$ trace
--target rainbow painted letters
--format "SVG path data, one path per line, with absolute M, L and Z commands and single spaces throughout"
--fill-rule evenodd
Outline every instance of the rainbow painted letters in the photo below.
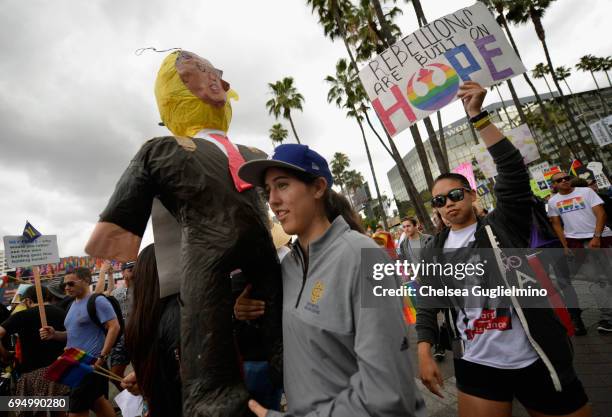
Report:
M 393 136 L 430 114 L 456 100 L 456 95 L 461 83 L 470 80 L 480 83 L 484 88 L 525 72 L 525 68 L 507 41 L 500 27 L 482 2 L 472 6 L 435 20 L 417 31 L 403 38 L 369 62 L 361 70 L 359 76 L 373 106 L 389 134 Z

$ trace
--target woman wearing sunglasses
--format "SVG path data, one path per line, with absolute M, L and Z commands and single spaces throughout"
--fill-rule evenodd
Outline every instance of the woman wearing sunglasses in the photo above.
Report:
M 538 417 L 557 415 L 570 416 L 590 416 L 591 412 L 585 392 L 573 368 L 571 344 L 564 328 L 550 308 L 524 308 L 514 299 L 510 307 L 493 309 L 484 304 L 482 308 L 462 308 L 453 303 L 447 310 L 449 339 L 453 341 L 453 348 L 458 395 L 458 411 L 460 417 L 511 417 L 514 397 L 523 404 L 531 416 Z M 434 237 L 432 248 L 445 255 L 453 248 L 492 248 L 495 239 L 501 248 L 528 248 L 532 211 L 532 195 L 529 182 L 529 176 L 519 152 L 490 121 L 488 113 L 480 109 L 487 91 L 475 82 L 466 82 L 461 86 L 458 94 L 494 161 L 498 172 L 495 188 L 497 208 L 482 219 L 478 219 L 472 205 L 477 197 L 466 178 L 459 174 L 451 173 L 441 175 L 434 181 L 432 205 L 451 226 Z M 436 314 L 439 308 L 418 308 L 417 313 L 418 355 L 421 380 L 430 391 L 439 396 L 443 378 L 431 354 L 437 325 Z M 495 269 L 490 269 L 484 282 L 495 276 Z M 504 273 L 508 280 L 517 278 L 515 273 Z M 470 251 L 473 256 L 480 252 Z
M 352 229 L 361 229 L 354 213 L 331 188 L 332 178 L 326 159 L 304 145 L 288 144 L 278 146 L 270 160 L 249 161 L 240 168 L 239 175 L 246 181 L 264 187 L 271 207 L 286 233 L 299 237 L 290 252 L 282 261 L 283 299 L 284 387 L 290 416 L 413 416 L 424 406 L 416 387 L 408 353 L 407 330 L 402 317 L 402 305 L 400 299 L 372 301 L 385 304 L 374 308 L 362 308 L 362 286 L 369 285 L 360 273 L 363 248 L 376 263 L 390 260 L 372 239 Z M 265 305 L 252 299 L 250 304 L 243 299 L 235 305 L 235 316 L 240 319 L 255 319 L 264 313 Z M 284 415 L 278 412 L 267 410 L 251 399 L 249 406 L 258 417 Z

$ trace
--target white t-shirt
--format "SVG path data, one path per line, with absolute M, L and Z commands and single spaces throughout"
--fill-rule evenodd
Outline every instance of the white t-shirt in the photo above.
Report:
M 462 359 L 487 366 L 504 369 L 519 369 L 527 367 L 537 360 L 538 356 L 528 340 L 525 332 L 519 320 L 513 312 L 512 308 L 487 309 L 483 308 L 464 308 L 458 312 L 456 324 L 465 345 L 465 350 Z M 474 234 L 478 225 L 474 224 L 460 230 L 455 231 L 451 230 L 444 245 L 445 249 L 468 247 L 475 239 Z
M 592 209 L 595 206 L 603 204 L 603 200 L 591 189 L 587 187 L 576 187 L 571 193 L 563 195 L 558 193 L 549 198 L 548 207 L 548 217 L 556 217 L 560 216 L 563 222 L 564 232 L 565 237 L 577 239 L 588 239 L 593 237 L 596 226 L 596 217 Z M 606 226 L 603 231 L 602 236 L 612 236 L 612 231 Z

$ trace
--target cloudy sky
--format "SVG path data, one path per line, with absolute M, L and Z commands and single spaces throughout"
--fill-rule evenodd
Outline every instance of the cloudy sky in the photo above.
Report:
M 152 45 L 160 49 L 180 47 L 210 58 L 241 97 L 234 105 L 234 119 L 228 136 L 235 142 L 256 146 L 269 153 L 273 149 L 267 134 L 275 119 L 267 114 L 264 103 L 269 99 L 267 84 L 290 75 L 305 98 L 304 113 L 296 113 L 294 120 L 301 140 L 330 159 L 337 150 L 348 154 L 353 164 L 369 181 L 371 177 L 357 124 L 325 100 L 328 88 L 322 79 L 333 72 L 336 61 L 345 54 L 342 44 L 328 41 L 304 0 L 226 0 L 215 2 L 204 0 L 160 1 L 60 0 L 4 0 L 0 20 L 0 120 L 2 128 L 0 143 L 0 236 L 21 233 L 26 218 L 45 234 L 57 234 L 61 256 L 84 255 L 83 247 L 116 182 L 138 147 L 150 137 L 167 134 L 165 128 L 157 126 L 159 120 L 153 94 L 154 77 L 165 54 L 147 53 L 136 57 L 134 50 Z M 554 65 L 573 65 L 583 54 L 610 55 L 609 24 L 610 0 L 587 0 L 577 9 L 575 1 L 557 0 L 544 20 Z M 513 29 L 527 69 L 545 60 L 531 25 Z M 421 0 L 430 20 L 471 4 L 472 0 Z M 371 145 L 380 186 L 391 197 L 386 173 L 394 164 L 373 137 Z M 401 1 L 397 2 L 405 12 L 399 24 L 405 34 L 417 28 L 411 6 Z M 594 87 L 589 75 L 579 73 L 569 79 L 575 92 Z M 461 117 L 462 112 L 455 103 L 441 112 L 446 124 Z M 407 130 L 396 139 L 403 154 L 414 146 Z M 527 84 L 520 78 L 516 83 L 520 95 L 528 95 Z M 543 81 L 535 84 L 544 92 Z M 496 101 L 492 95 L 486 103 Z

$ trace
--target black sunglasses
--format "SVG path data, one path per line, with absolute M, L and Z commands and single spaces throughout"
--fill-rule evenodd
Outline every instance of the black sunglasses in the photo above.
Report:
M 560 183 L 564 181 L 569 181 L 573 178 L 570 176 L 566 176 L 554 180 L 555 183 Z
M 75 281 L 69 281 L 64 283 L 63 282 L 64 287 L 73 287 L 77 284 L 76 283 Z
M 445 206 L 447 198 L 453 202 L 457 202 L 463 200 L 465 195 L 465 191 L 471 191 L 470 189 L 463 187 L 457 188 L 451 190 L 445 195 L 438 195 L 432 198 L 431 203 L 433 208 L 440 208 Z

